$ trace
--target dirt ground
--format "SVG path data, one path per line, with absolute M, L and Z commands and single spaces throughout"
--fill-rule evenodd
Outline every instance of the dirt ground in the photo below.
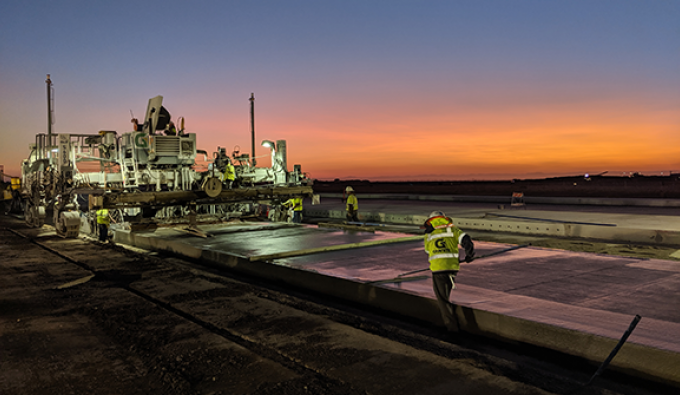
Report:
M 589 379 L 589 374 L 527 357 L 489 353 L 476 347 L 466 347 L 464 338 L 446 341 L 449 335 L 431 336 L 412 331 L 387 319 L 343 311 L 283 292 L 209 272 L 178 259 L 137 252 L 84 238 L 68 240 L 26 229 L 17 219 L 0 217 L 0 394 L 319 394 L 567 394 Z M 637 388 L 605 378 L 597 385 L 577 391 L 582 394 L 652 394 L 664 391 L 643 384 Z

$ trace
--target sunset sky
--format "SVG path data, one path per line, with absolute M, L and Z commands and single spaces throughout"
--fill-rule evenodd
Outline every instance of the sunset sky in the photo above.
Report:
M 100 130 L 131 131 L 130 110 L 141 119 L 149 98 L 160 95 L 174 119 L 184 116 L 188 132 L 197 133 L 200 148 L 212 152 L 220 146 L 250 154 L 249 100 L 251 92 L 255 94 L 257 156 L 269 155 L 259 141 L 287 139 L 289 167 L 298 163 L 310 177 L 319 179 L 430 180 L 531 178 L 604 172 L 680 172 L 680 1 L 662 0 L 520 0 L 378 1 L 364 0 L 210 1 L 72 1 L 3 0 L 0 6 L 0 162 L 9 174 L 19 174 L 19 165 L 36 133 L 47 133 L 46 75 L 50 73 L 55 88 L 55 133 L 95 133 Z

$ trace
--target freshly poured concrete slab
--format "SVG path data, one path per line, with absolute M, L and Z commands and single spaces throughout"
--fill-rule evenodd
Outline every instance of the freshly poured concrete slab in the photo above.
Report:
M 243 256 L 256 256 L 330 246 L 382 240 L 403 238 L 405 235 L 383 232 L 346 231 L 329 228 L 318 228 L 314 226 L 300 225 L 267 226 L 261 224 L 251 228 L 246 225 L 210 226 L 201 226 L 202 231 L 210 233 L 213 237 L 201 238 L 179 231 L 171 229 L 164 229 L 158 230 L 152 234 L 170 241 L 190 244 L 198 248 L 206 248 L 216 251 L 224 251 Z
M 644 318 L 629 340 L 630 344 L 637 344 L 656 348 L 672 353 L 680 353 L 678 337 L 680 333 L 680 273 L 668 269 L 665 262 L 528 247 L 468 263 L 462 263 L 457 280 L 457 289 L 452 292 L 452 302 L 457 305 L 471 307 L 473 314 L 465 315 L 466 325 L 479 327 L 493 324 L 479 322 L 476 312 L 481 310 L 606 338 L 619 339 L 637 313 Z M 427 267 L 426 256 L 420 243 L 416 242 L 385 246 L 276 260 L 276 264 L 311 270 L 331 276 L 364 281 L 393 278 L 404 272 Z M 431 281 L 428 277 L 420 281 L 378 285 L 427 298 L 434 298 Z M 520 341 L 534 343 L 535 330 L 520 326 L 513 332 L 507 324 L 498 323 L 506 328 L 497 330 Z M 483 255 L 510 247 L 502 244 L 477 242 L 477 255 Z M 586 352 L 578 348 L 591 346 L 553 340 L 575 356 Z M 647 354 L 641 353 L 629 358 L 642 361 Z M 673 366 L 663 367 L 673 374 Z
M 634 316 L 638 314 L 648 317 L 680 324 L 680 272 L 654 269 L 655 261 L 649 260 L 600 255 L 532 247 L 528 247 L 462 264 L 457 278 L 458 287 L 468 286 L 576 306 L 592 308 Z M 407 243 L 275 260 L 274 263 L 314 271 L 332 276 L 362 281 L 372 281 L 393 278 L 403 273 L 427 267 L 427 257 L 423 250 L 422 242 Z M 427 297 L 433 297 L 430 280 L 380 286 L 396 288 Z M 479 256 L 510 247 L 502 244 L 476 242 L 476 249 Z M 647 262 L 647 267 L 639 267 L 641 262 Z M 462 292 L 454 291 L 453 298 Z
M 276 259 L 272 263 L 308 270 L 312 270 L 333 276 L 367 282 L 393 278 L 407 272 L 422 269 L 429 269 L 428 258 L 423 248 L 423 241 L 413 241 L 402 243 L 379 246 L 290 258 Z M 476 242 L 476 255 L 480 256 L 510 248 L 511 245 L 496 243 Z M 464 251 L 460 250 L 461 258 L 464 257 Z M 419 274 L 430 274 L 428 270 Z
M 577 306 L 600 309 L 630 315 L 641 315 L 680 324 L 680 265 L 663 261 L 601 255 L 532 247 L 527 247 L 467 263 L 463 262 L 457 280 L 458 286 L 469 286 Z M 220 251 L 245 257 L 343 244 L 404 237 L 397 233 L 350 231 L 301 225 L 244 224 L 224 226 L 202 226 L 202 230 L 212 233 L 213 237 L 201 238 L 171 229 L 163 229 L 149 234 L 167 242 L 183 244 L 199 250 Z M 365 282 L 394 278 L 406 272 L 428 268 L 427 258 L 421 241 L 407 242 L 279 259 L 274 259 L 273 263 L 347 279 Z M 395 288 L 427 297 L 432 297 L 430 281 L 420 281 L 381 286 Z M 476 255 L 480 256 L 512 247 L 507 244 L 476 242 Z M 428 270 L 418 275 L 429 275 Z
M 630 315 L 639 314 L 651 318 L 680 323 L 680 270 L 666 261 L 600 255 L 534 247 L 530 246 L 468 263 L 463 262 L 457 280 L 459 286 L 469 286 L 576 306 L 600 309 Z M 245 257 L 328 246 L 386 239 L 397 239 L 405 235 L 395 233 L 351 231 L 295 225 L 273 226 L 266 224 L 246 225 L 238 225 L 201 227 L 215 236 L 205 239 L 170 229 L 159 230 L 149 235 L 171 243 L 184 244 L 198 250 L 220 251 Z M 394 278 L 406 272 L 428 268 L 427 258 L 421 241 L 407 242 L 315 254 L 289 258 L 273 259 L 273 263 L 341 278 L 365 282 Z M 380 285 L 395 288 L 427 297 L 432 297 L 430 281 Z M 476 242 L 476 255 L 480 256 L 510 248 L 507 244 Z M 428 270 L 419 274 L 429 275 Z

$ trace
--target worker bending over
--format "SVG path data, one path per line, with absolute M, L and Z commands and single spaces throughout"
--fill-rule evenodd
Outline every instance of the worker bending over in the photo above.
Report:
M 301 223 L 303 206 L 303 197 L 296 197 L 288 200 L 282 204 L 285 207 L 291 208 L 293 211 L 292 223 Z
M 449 302 L 450 293 L 455 287 L 455 278 L 459 270 L 459 244 L 465 249 L 465 262 L 471 262 L 475 256 L 474 245 L 470 237 L 460 229 L 455 226 L 450 218 L 446 217 L 442 211 L 433 211 L 425 223 L 424 247 L 429 256 L 429 263 L 432 274 L 433 288 L 445 326 L 449 331 L 458 332 L 459 326 L 454 311 L 454 305 Z
M 348 195 L 346 201 L 346 217 L 348 222 L 359 222 L 358 215 L 358 200 L 356 196 L 352 187 L 348 186 L 345 191 Z

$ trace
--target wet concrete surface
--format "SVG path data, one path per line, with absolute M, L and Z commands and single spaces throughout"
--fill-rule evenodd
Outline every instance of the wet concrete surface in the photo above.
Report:
M 581 306 L 634 315 L 644 312 L 646 317 L 680 323 L 680 310 L 676 304 L 667 301 L 680 301 L 680 263 L 666 267 L 661 260 L 609 256 L 527 246 L 523 248 L 462 264 L 457 280 L 459 287 L 470 286 L 577 306 Z M 175 242 L 189 244 L 195 248 L 254 256 L 328 246 L 403 237 L 409 235 L 399 233 L 350 231 L 324 228 L 306 225 L 282 225 L 272 229 L 244 231 L 249 225 L 231 225 L 224 227 L 210 225 L 200 227 L 214 236 L 209 238 L 200 238 L 169 229 L 146 234 Z M 393 278 L 405 272 L 428 268 L 427 259 L 421 240 L 386 245 L 320 253 L 272 260 L 273 263 L 343 278 L 366 282 Z M 384 287 L 395 287 L 427 297 L 433 297 L 430 280 L 419 283 L 403 283 Z M 514 245 L 476 241 L 476 256 L 481 256 L 507 249 Z
M 237 223 L 226 225 L 212 225 L 200 226 L 201 230 L 209 233 L 213 237 L 199 238 L 189 234 L 169 229 L 159 230 L 151 234 L 168 240 L 191 244 L 198 247 L 227 252 L 243 256 L 257 256 L 344 244 L 358 243 L 399 238 L 405 235 L 383 232 L 345 232 L 334 229 L 325 229 L 314 227 L 279 224 L 253 223 L 243 224 Z

